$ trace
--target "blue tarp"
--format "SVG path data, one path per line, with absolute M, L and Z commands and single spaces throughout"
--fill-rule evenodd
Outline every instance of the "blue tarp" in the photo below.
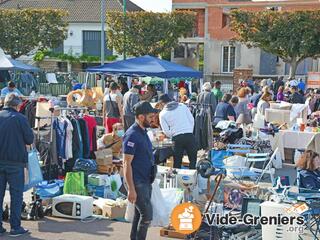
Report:
M 11 63 L 14 66 L 9 70 L 13 69 L 11 70 L 16 70 L 32 72 L 38 72 L 39 70 L 39 68 L 29 65 L 25 64 L 22 62 L 12 59 L 8 59 Z
M 119 61 L 112 63 L 106 64 L 102 66 L 91 67 L 86 69 L 88 73 L 89 72 L 99 72 L 113 74 L 122 74 L 138 76 L 153 76 L 167 79 L 170 78 L 179 78 L 177 77 L 186 78 L 188 77 L 193 78 L 202 78 L 202 73 L 191 68 L 174 63 L 168 61 L 162 60 L 158 58 L 146 55 L 146 56 L 139 57 L 126 60 Z

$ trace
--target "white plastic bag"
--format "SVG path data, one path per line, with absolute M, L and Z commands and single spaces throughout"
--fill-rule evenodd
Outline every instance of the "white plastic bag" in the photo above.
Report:
M 167 226 L 169 223 L 169 213 L 170 215 L 168 208 L 165 206 L 164 205 L 165 200 L 160 189 L 158 181 L 154 181 L 154 183 L 152 185 L 152 191 L 151 202 L 153 209 L 153 219 L 151 223 L 151 226 Z
M 133 222 L 134 215 L 135 209 L 135 208 L 134 204 L 133 204 L 128 201 L 127 208 L 126 206 L 125 220 L 131 223 Z
M 246 158 L 241 156 L 235 155 L 230 157 L 229 157 L 223 160 L 227 171 L 227 175 L 232 175 L 232 172 L 239 172 L 239 170 L 244 171 L 248 169 L 248 166 L 246 166 Z M 232 168 L 227 168 L 230 167 Z M 238 167 L 240 168 L 235 168 Z

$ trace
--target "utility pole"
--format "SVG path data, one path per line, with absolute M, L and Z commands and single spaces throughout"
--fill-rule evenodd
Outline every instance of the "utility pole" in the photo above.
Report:
M 101 0 L 101 65 L 104 65 L 105 55 L 105 37 L 105 30 L 106 12 L 106 0 Z
M 126 60 L 126 17 L 127 5 L 127 1 L 125 0 L 123 0 L 123 7 L 124 23 L 124 31 L 123 29 L 124 34 L 123 49 L 123 59 Z

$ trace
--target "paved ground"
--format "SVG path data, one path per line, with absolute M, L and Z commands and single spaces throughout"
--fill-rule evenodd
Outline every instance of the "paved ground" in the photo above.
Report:
M 127 223 L 117 222 L 106 220 L 97 220 L 88 223 L 84 223 L 80 221 L 57 218 L 46 218 L 40 221 L 24 221 L 23 226 L 31 231 L 31 235 L 20 237 L 16 239 L 31 240 L 88 240 L 92 239 L 97 240 L 101 239 L 120 240 L 125 240 L 129 239 L 130 228 L 130 224 Z M 280 176 L 289 175 L 292 185 L 296 177 L 294 166 L 289 164 L 283 166 L 283 169 L 277 170 L 276 175 Z M 148 234 L 148 239 L 153 240 L 163 240 L 169 238 L 161 238 L 159 234 L 160 228 L 150 228 Z M 24 198 L 26 202 L 30 198 L 30 193 L 26 193 Z M 8 191 L 5 198 L 5 203 L 10 201 Z M 0 238 L 0 240 L 5 239 L 13 239 L 6 235 Z M 8 230 L 10 229 L 8 223 L 4 223 L 4 227 Z M 271 186 L 267 183 L 261 183 L 265 186 Z
M 84 223 L 80 221 L 63 219 L 59 218 L 54 218 L 50 217 L 40 221 L 24 221 L 23 226 L 31 231 L 30 235 L 15 238 L 15 239 L 32 240 L 103 240 L 125 240 L 129 239 L 130 229 L 131 225 L 126 223 L 109 221 L 110 220 L 96 220 L 93 222 L 88 223 Z M 164 240 L 169 238 L 161 238 L 159 234 L 159 228 L 150 228 L 148 234 L 148 239 L 153 240 L 157 240 L 159 239 Z M 14 239 L 6 234 L 4 237 L 0 237 L 0 239 Z M 8 231 L 10 228 L 8 223 L 4 223 L 4 226 Z

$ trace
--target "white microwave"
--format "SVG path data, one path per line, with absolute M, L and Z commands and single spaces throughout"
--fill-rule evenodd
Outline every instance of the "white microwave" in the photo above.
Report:
M 93 215 L 93 197 L 74 195 L 66 194 L 64 195 L 58 196 L 54 198 L 53 197 L 52 210 L 52 215 L 58 217 L 70 218 L 75 219 L 83 219 L 87 217 L 89 217 Z

